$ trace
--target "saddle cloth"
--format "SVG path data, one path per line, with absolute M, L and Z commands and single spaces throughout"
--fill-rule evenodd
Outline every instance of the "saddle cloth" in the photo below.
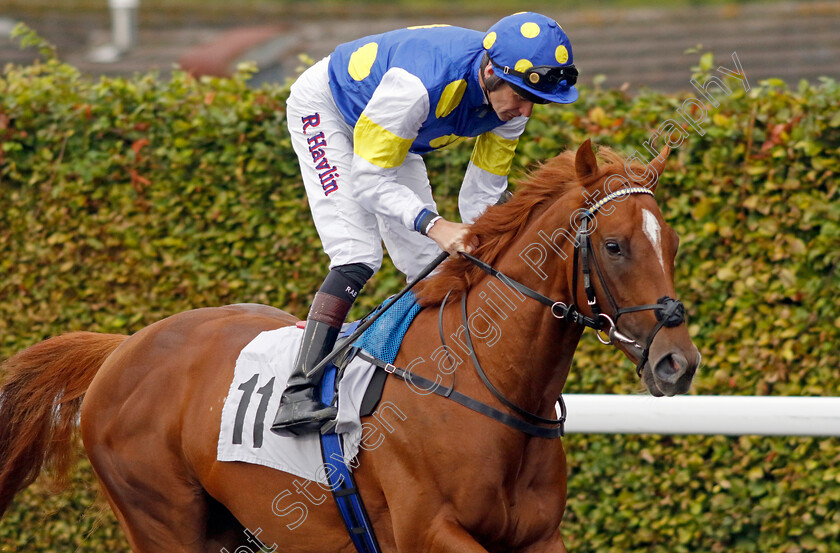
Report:
M 279 436 L 270 430 L 295 359 L 303 333 L 302 329 L 292 326 L 261 333 L 244 348 L 237 359 L 234 375 L 223 409 L 217 454 L 218 461 L 238 461 L 259 464 L 324 484 L 329 484 L 325 479 L 319 434 L 313 433 L 296 436 Z M 359 406 L 375 369 L 370 363 L 356 357 L 347 366 L 339 388 L 338 411 L 336 431 L 342 435 L 345 463 L 352 461 L 358 453 L 362 435 Z
M 261 333 L 242 350 L 236 362 L 234 374 L 223 408 L 217 454 L 218 461 L 237 461 L 259 464 L 327 485 L 319 434 L 313 433 L 300 436 L 279 436 L 270 430 L 302 339 L 303 330 L 292 326 Z M 349 466 L 358 453 L 362 437 L 362 427 L 359 413 L 366 392 L 376 369 L 371 363 L 356 356 L 347 364 L 339 386 L 336 432 L 342 439 L 345 464 Z M 408 293 L 383 314 L 353 345 L 386 362 L 393 362 L 406 331 L 420 308 L 412 294 Z M 356 327 L 351 326 L 347 334 Z

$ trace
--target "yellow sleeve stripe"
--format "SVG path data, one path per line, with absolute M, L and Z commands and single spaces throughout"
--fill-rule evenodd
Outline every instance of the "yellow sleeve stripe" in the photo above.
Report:
M 507 176 L 510 171 L 516 147 L 518 143 L 518 139 L 505 139 L 491 132 L 486 132 L 478 137 L 471 157 L 471 161 L 475 166 L 495 175 L 503 176 Z
M 363 113 L 359 118 L 354 129 L 354 154 L 381 168 L 393 168 L 402 164 L 411 146 L 413 139 L 402 138 L 374 122 Z

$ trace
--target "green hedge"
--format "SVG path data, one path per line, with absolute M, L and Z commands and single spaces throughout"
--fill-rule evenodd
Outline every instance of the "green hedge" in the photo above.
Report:
M 5 68 L 0 84 L 0 358 L 59 332 L 75 329 L 131 333 L 162 317 L 191 308 L 242 302 L 268 303 L 302 316 L 326 266 L 302 190 L 284 119 L 284 86 L 247 87 L 248 67 L 230 79 L 195 79 L 178 72 L 167 82 L 152 74 L 94 81 L 48 55 L 43 63 Z M 720 107 L 710 110 L 704 137 L 692 131 L 672 157 L 657 194 L 666 218 L 682 237 L 676 275 L 678 295 L 689 309 L 691 333 L 705 357 L 692 393 L 734 395 L 835 395 L 840 381 L 839 257 L 840 85 L 829 80 L 791 90 L 779 82 L 753 83 L 748 94 L 732 79 L 732 95 L 719 95 Z M 570 468 L 569 505 L 563 527 L 570 552 L 836 552 L 840 525 L 840 444 L 829 439 L 628 436 L 606 435 L 566 437 Z M 517 155 L 515 173 L 588 138 L 631 154 L 666 120 L 674 118 L 685 97 L 644 91 L 634 95 L 599 88 L 584 90 L 574 105 L 538 107 Z M 90 466 L 82 460 L 71 489 L 57 495 L 40 482 L 21 495 L 0 525 L 0 552 L 129 551 L 112 515 L 98 511 Z M 639 393 L 640 385 L 628 360 L 587 335 L 582 342 L 566 391 L 572 393 Z M 444 214 L 454 216 L 457 188 L 471 149 L 468 145 L 429 156 L 429 172 Z M 402 279 L 387 262 L 353 312 L 357 317 L 400 286 Z M 713 61 L 705 55 L 695 71 L 709 73 Z M 24 32 L 24 42 L 39 42 Z

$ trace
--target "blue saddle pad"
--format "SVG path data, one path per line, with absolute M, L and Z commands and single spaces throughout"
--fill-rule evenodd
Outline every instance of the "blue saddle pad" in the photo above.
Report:
M 403 339 L 412 321 L 421 308 L 413 293 L 409 291 L 397 301 L 372 324 L 353 345 L 365 351 L 369 354 L 387 363 L 393 363 L 399 350 Z M 374 315 L 382 309 L 381 305 L 368 316 Z

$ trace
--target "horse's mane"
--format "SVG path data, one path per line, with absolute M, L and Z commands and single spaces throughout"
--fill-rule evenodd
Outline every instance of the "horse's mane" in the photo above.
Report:
M 568 150 L 541 164 L 516 183 L 516 191 L 507 203 L 490 206 L 471 226 L 471 234 L 479 238 L 479 247 L 471 254 L 492 265 L 500 253 L 521 231 L 532 218 L 537 216 L 571 190 L 580 190 L 601 181 L 611 174 L 624 173 L 624 159 L 606 146 L 598 149 L 598 156 L 602 159 L 597 172 L 585 179 L 579 179 L 575 169 L 575 150 Z M 416 295 L 421 306 L 439 305 L 448 291 L 459 292 L 469 289 L 484 273 L 467 259 L 459 256 L 447 259 L 436 273 L 419 283 L 416 288 Z M 581 193 L 581 204 L 584 199 Z

